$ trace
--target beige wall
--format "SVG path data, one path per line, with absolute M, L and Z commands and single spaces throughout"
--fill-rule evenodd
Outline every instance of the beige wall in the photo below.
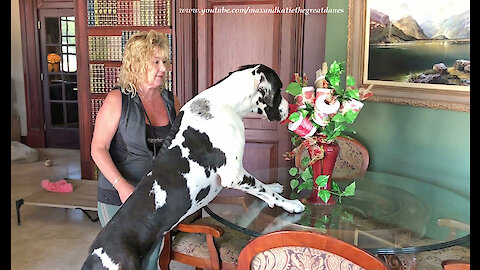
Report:
M 23 65 L 21 38 L 20 18 L 19 7 L 19 0 L 11 0 L 11 114 L 20 116 L 21 128 L 21 136 L 26 136 L 27 132 L 25 96 L 24 84 Z

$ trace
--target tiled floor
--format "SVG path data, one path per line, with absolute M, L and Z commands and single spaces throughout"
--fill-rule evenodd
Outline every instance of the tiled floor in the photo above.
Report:
M 46 179 L 54 181 L 67 177 L 73 179 L 80 178 L 80 155 L 79 150 L 59 149 L 49 148 L 47 149 L 38 149 L 40 158 L 37 162 L 13 165 L 11 167 L 11 269 L 46 270 L 58 270 L 80 269 L 86 257 L 89 247 L 101 228 L 100 222 L 92 222 L 79 210 L 65 209 L 25 205 L 21 207 L 22 224 L 18 226 L 15 205 L 15 201 L 35 192 L 41 189 L 40 184 L 41 180 Z M 177 262 L 171 262 L 170 269 L 175 270 L 191 270 L 195 268 Z M 418 265 L 419 270 L 442 269 L 437 262 L 433 268 L 427 261 Z M 44 162 L 47 157 L 55 163 L 50 167 L 45 167 Z M 429 253 L 424 253 L 428 257 Z
M 90 245 L 102 227 L 99 222 L 91 222 L 80 210 L 55 208 L 27 205 L 21 206 L 21 226 L 17 225 L 17 219 L 15 205 L 15 201 L 41 189 L 40 182 L 44 179 L 55 181 L 66 177 L 74 179 L 81 179 L 80 164 L 80 154 L 79 150 L 47 148 L 48 149 L 39 149 L 39 158 L 37 162 L 11 165 L 11 269 L 45 270 L 64 269 L 80 269 L 86 257 Z M 185 270 L 194 268 L 173 261 L 170 265 L 172 270 Z M 46 167 L 43 163 L 47 157 L 54 162 L 52 167 Z

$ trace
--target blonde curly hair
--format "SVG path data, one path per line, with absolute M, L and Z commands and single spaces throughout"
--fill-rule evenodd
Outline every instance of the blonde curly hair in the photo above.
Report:
M 123 93 L 130 94 L 133 98 L 137 93 L 136 84 L 141 82 L 146 78 L 147 66 L 154 53 L 154 49 L 159 49 L 160 54 L 169 62 L 168 58 L 169 54 L 169 42 L 166 34 L 157 32 L 151 29 L 149 32 L 139 32 L 130 37 L 125 47 L 122 63 L 120 70 L 118 83 Z

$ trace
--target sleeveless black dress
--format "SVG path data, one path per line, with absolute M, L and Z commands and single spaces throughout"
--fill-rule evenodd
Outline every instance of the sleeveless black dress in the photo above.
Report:
M 157 153 L 163 141 L 169 132 L 176 115 L 172 91 L 162 90 L 162 96 L 166 107 L 169 120 L 169 125 L 162 127 L 151 126 L 145 123 L 145 111 L 142 102 L 138 95 L 133 98 L 129 95 L 122 93 L 122 111 L 118 127 L 116 133 L 112 139 L 109 151 L 113 161 L 119 171 L 122 175 L 132 186 L 136 186 L 143 176 L 144 176 L 152 169 L 154 154 L 154 143 Z M 97 200 L 100 202 L 112 205 L 121 205 L 121 201 L 118 193 L 109 181 L 103 175 L 99 170 L 98 177 Z

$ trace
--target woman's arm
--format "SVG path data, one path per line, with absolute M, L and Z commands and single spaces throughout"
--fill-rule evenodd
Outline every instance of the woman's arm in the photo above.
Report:
M 95 126 L 91 146 L 91 156 L 98 168 L 119 193 L 122 204 L 130 196 L 134 189 L 134 187 L 123 178 L 113 162 L 109 152 L 110 144 L 117 130 L 121 114 L 122 98 L 120 90 L 112 90 L 107 96 L 97 115 L 95 122 Z

